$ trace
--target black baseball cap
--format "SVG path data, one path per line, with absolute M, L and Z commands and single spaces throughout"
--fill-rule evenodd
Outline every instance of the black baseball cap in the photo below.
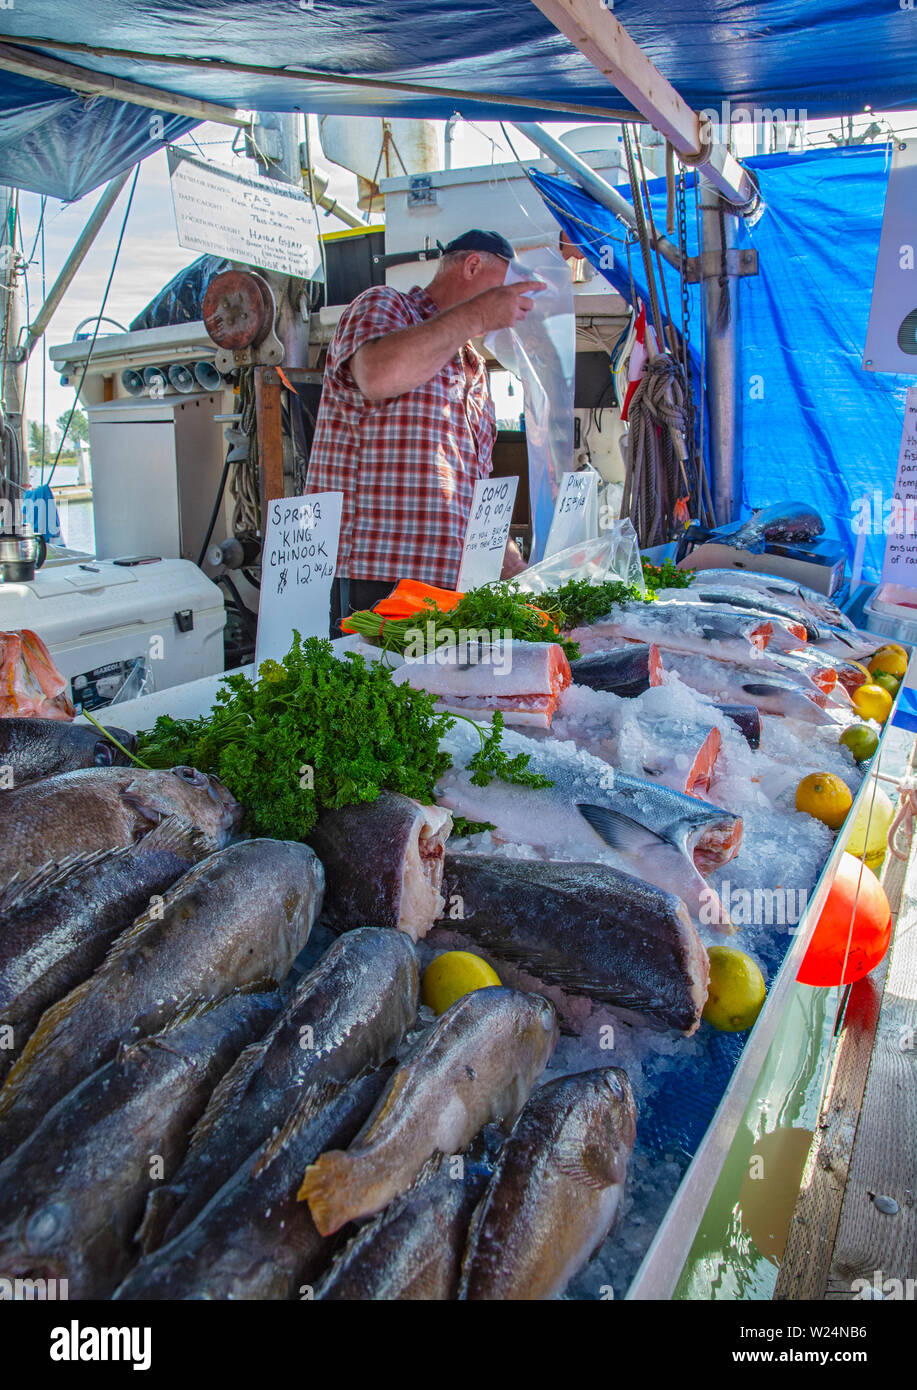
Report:
M 478 251 L 491 253 L 508 261 L 513 261 L 515 253 L 510 242 L 498 232 L 491 230 L 471 229 L 443 246 L 441 242 L 436 242 L 444 255 L 460 252 Z

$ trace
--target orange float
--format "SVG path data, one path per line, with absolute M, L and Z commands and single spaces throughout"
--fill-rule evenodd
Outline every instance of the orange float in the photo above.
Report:
M 860 859 L 844 852 L 797 977 L 799 982 L 815 986 L 832 986 L 852 983 L 867 975 L 884 957 L 891 939 L 891 913 L 887 897 L 876 875 Z M 851 913 L 854 918 L 851 932 Z M 846 947 L 850 937 L 849 953 Z

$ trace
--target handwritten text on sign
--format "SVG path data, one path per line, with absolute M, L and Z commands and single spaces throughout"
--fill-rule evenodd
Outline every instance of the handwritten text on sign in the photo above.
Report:
M 892 514 L 884 524 L 888 533 L 882 573 L 882 581 L 917 589 L 917 469 L 917 387 L 909 387 L 907 394 L 904 423 L 898 461 Z
M 558 492 L 553 519 L 544 551 L 544 558 L 598 535 L 597 489 L 598 475 L 592 468 L 582 471 L 565 473 Z
M 330 593 L 336 567 L 343 495 L 338 491 L 271 501 L 268 507 L 268 518 L 262 555 L 262 572 L 256 652 L 256 669 L 266 659 L 282 660 L 292 646 L 294 628 L 303 636 L 328 636 L 330 617 Z
M 244 176 L 169 149 L 170 182 L 179 244 L 186 248 L 215 255 L 300 278 L 310 277 L 313 260 L 310 245 L 310 206 L 303 192 L 275 181 Z
M 518 485 L 518 476 L 478 480 L 475 485 L 457 585 L 459 591 L 464 592 L 500 578 Z

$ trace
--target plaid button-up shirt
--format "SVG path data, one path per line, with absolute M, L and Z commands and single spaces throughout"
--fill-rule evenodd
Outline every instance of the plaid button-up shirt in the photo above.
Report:
M 426 383 L 402 395 L 378 401 L 365 400 L 349 370 L 348 361 L 362 345 L 387 334 L 422 322 L 440 311 L 425 289 L 416 287 L 406 294 L 381 285 L 364 291 L 345 309 L 330 345 L 308 473 L 309 491 L 343 491 L 344 497 L 337 572 L 341 577 L 381 581 L 411 578 L 446 587 L 455 587 L 475 481 L 489 474 L 496 426 L 483 358 L 468 344 Z

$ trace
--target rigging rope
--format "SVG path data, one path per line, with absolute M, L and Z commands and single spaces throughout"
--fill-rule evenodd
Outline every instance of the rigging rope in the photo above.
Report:
M 682 365 L 667 353 L 661 353 L 645 364 L 642 376 L 631 400 L 628 416 L 628 451 L 621 515 L 630 518 L 642 548 L 668 542 L 676 520 L 676 509 L 683 472 L 685 417 L 685 380 Z

